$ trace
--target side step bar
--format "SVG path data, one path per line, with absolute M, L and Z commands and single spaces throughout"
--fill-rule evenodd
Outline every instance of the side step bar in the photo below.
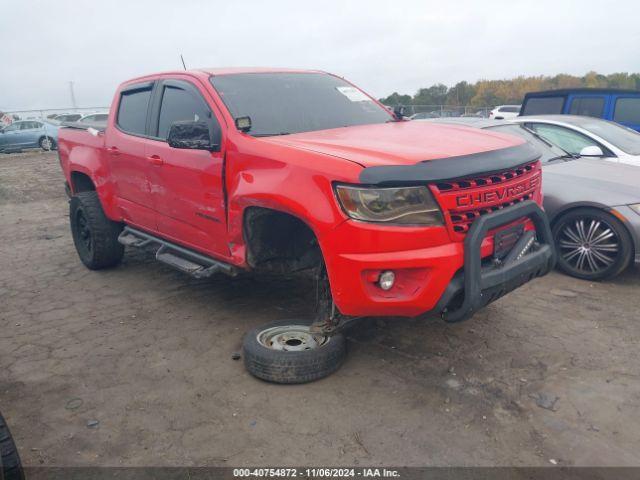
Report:
M 118 238 L 118 242 L 126 246 L 139 247 L 145 247 L 151 245 L 158 248 L 156 252 L 156 259 L 196 278 L 206 278 L 218 272 L 233 276 L 237 275 L 238 269 L 232 265 L 219 261 L 168 241 L 142 231 L 126 226 Z

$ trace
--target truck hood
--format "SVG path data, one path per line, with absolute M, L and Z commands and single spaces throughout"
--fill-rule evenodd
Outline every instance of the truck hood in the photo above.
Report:
M 413 121 L 407 121 L 349 127 L 262 138 L 260 140 L 342 158 L 356 163 L 364 167 L 404 165 L 412 165 L 422 161 L 467 155 L 512 147 L 524 143 L 521 139 L 499 133 L 462 126 Z

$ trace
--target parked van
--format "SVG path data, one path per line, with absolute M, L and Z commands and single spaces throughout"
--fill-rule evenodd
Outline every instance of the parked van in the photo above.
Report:
M 614 121 L 635 130 L 640 131 L 640 90 L 604 89 L 577 88 L 526 93 L 519 115 L 566 114 L 590 116 Z

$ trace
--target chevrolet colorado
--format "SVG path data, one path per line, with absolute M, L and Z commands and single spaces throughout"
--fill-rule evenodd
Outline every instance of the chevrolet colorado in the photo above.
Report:
M 223 273 L 233 276 L 245 271 L 285 274 L 310 271 L 317 281 L 317 317 L 312 324 L 293 320 L 258 328 L 244 337 L 244 365 L 258 378 L 291 384 L 317 379 L 337 369 L 346 352 L 342 330 L 352 319 L 367 316 L 416 316 L 427 313 L 439 314 L 447 321 L 465 320 L 481 307 L 554 267 L 555 257 L 548 222 L 541 208 L 541 174 L 538 151 L 519 138 L 462 127 L 407 121 L 399 111 L 392 112 L 346 80 L 324 72 L 271 69 L 215 69 L 154 74 L 127 81 L 116 92 L 105 129 L 63 127 L 59 134 L 59 155 L 70 200 L 71 233 L 81 261 L 91 270 L 114 266 L 121 260 L 125 247 L 155 247 L 157 259 L 198 278 Z

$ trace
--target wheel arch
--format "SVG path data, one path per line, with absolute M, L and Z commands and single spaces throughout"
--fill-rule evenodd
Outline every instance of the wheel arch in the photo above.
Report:
M 553 228 L 560 218 L 570 212 L 582 208 L 592 208 L 600 210 L 610 214 L 611 207 L 597 202 L 585 201 L 581 201 L 577 202 L 568 203 L 564 205 L 560 208 L 556 210 L 551 214 L 548 214 L 551 227 Z
M 308 220 L 297 214 L 276 207 L 251 205 L 245 208 L 242 213 L 242 234 L 246 250 L 246 262 L 251 268 L 276 273 L 288 273 L 313 268 L 324 260 L 317 233 Z
M 76 170 L 72 170 L 70 173 L 70 183 L 69 183 L 72 193 L 74 194 L 87 191 L 96 191 L 95 183 L 91 177 L 87 173 Z

